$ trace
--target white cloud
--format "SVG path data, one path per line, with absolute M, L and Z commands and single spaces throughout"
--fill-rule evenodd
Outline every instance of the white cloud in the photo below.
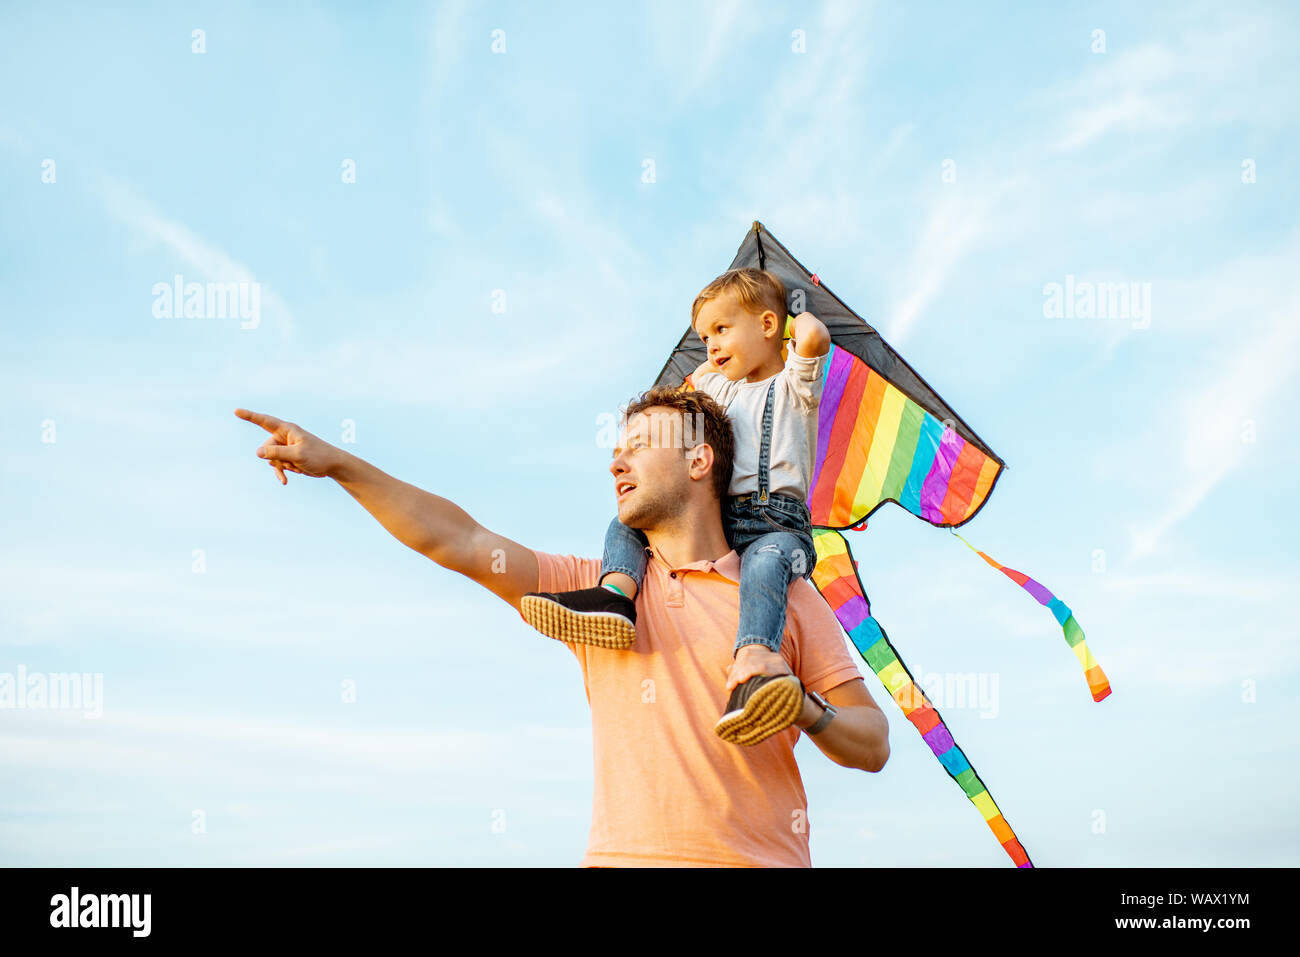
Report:
M 694 7 L 689 20 L 682 20 L 681 11 L 668 4 L 652 4 L 649 9 L 651 18 L 649 26 L 654 34 L 649 53 L 662 72 L 670 79 L 669 95 L 673 111 L 688 107 L 710 84 L 719 65 L 734 51 L 743 47 L 762 26 L 763 8 L 744 4 L 739 0 L 714 0 Z
M 415 731 L 403 729 L 365 730 L 286 722 L 282 718 L 131 711 L 112 707 L 94 722 L 65 712 L 15 710 L 6 712 L 5 727 L 0 733 L 0 766 L 33 770 L 119 771 L 125 767 L 153 767 L 161 771 L 181 761 L 195 766 L 228 765 L 269 773 L 327 767 L 334 773 L 349 774 L 364 769 L 392 773 L 437 772 L 488 773 L 503 766 L 508 755 L 519 755 L 521 767 L 530 763 L 522 754 L 545 747 L 578 748 L 591 739 L 589 729 L 533 726 L 486 731 L 456 729 L 443 732 Z M 582 776 L 582 770 L 573 775 L 555 769 L 560 778 Z
M 1125 90 L 1114 98 L 1097 106 L 1075 111 L 1066 122 L 1067 132 L 1056 144 L 1056 150 L 1067 151 L 1079 149 L 1117 128 L 1131 132 L 1175 127 L 1185 120 L 1184 116 L 1151 98 L 1142 96 L 1131 90 Z
M 888 277 L 898 276 L 887 339 L 897 347 L 941 291 L 959 275 L 960 261 L 977 246 L 986 246 L 993 237 L 1013 234 L 1016 222 L 1038 231 L 1054 212 L 1042 205 L 1062 192 L 1036 179 L 1042 161 L 1063 162 L 1059 152 L 1074 153 L 1116 131 L 1160 131 L 1150 142 L 1169 149 L 1181 139 L 1173 134 L 1188 130 L 1207 130 L 1227 123 L 1278 124 L 1295 113 L 1295 99 L 1272 86 L 1244 90 L 1241 80 L 1244 65 L 1281 64 L 1288 53 L 1277 24 L 1262 18 L 1244 19 L 1234 13 L 1221 29 L 1189 29 L 1167 43 L 1149 43 L 1128 50 L 1117 49 L 1112 35 L 1112 53 L 1097 55 L 1081 75 L 1060 86 L 1027 96 L 1015 111 L 1029 116 L 1046 115 L 1045 122 L 1028 121 L 1019 131 L 1009 132 L 979 157 L 983 168 L 1029 171 L 990 187 L 984 199 L 926 187 L 918 195 L 933 195 L 923 230 L 911 247 L 908 264 Z M 1085 223 L 1111 227 L 1116 221 L 1131 220 L 1155 236 L 1171 222 L 1199 221 L 1232 201 L 1222 184 L 1236 182 L 1236 161 L 1225 167 L 1221 180 L 1202 171 L 1192 180 L 1175 181 L 1161 194 L 1148 185 L 1141 190 L 1079 194 L 1076 207 L 1059 211 Z M 1103 354 L 1094 361 L 1098 367 L 1109 361 L 1118 345 L 1135 333 L 1130 324 L 1106 325 Z M 1164 298 L 1159 305 L 1163 322 L 1189 322 L 1199 310 L 1179 310 Z M 1097 180 L 1092 165 L 1079 168 L 1071 179 L 1084 185 Z M 1162 283 L 1152 279 L 1157 295 L 1177 284 L 1174 276 Z M 1220 298 L 1223 293 L 1199 283 L 1198 295 Z M 1043 124 L 1060 127 L 1054 135 L 1041 136 Z M 1232 295 L 1261 298 L 1244 286 Z M 1189 502 L 1199 501 L 1204 494 L 1191 488 Z M 969 190 L 970 179 L 959 176 L 960 190 Z M 1119 275 L 1130 270 L 1121 262 Z
M 866 93 L 874 40 L 872 4 L 830 3 L 793 19 L 780 18 L 765 29 L 782 35 L 772 57 L 753 69 L 755 116 L 763 125 L 752 135 L 720 138 L 705 160 L 737 173 L 729 191 L 718 198 L 721 235 L 710 246 L 732 242 L 754 219 L 761 221 L 815 272 L 817 267 L 805 257 L 817 249 L 806 240 L 820 238 L 823 251 L 829 238 L 839 248 L 853 249 L 873 240 L 869 225 L 876 194 L 863 185 L 877 182 L 914 128 L 910 123 L 890 130 L 888 141 L 880 143 L 885 131 L 874 123 L 837 123 L 833 137 L 827 135 L 828 118 L 858 116 Z M 807 53 L 797 55 L 789 50 L 789 31 L 798 28 L 807 31 Z M 845 157 L 853 157 L 852 176 L 844 177 Z M 840 293 L 845 287 L 830 283 Z
M 1161 572 L 1144 575 L 1127 575 L 1110 573 L 1099 577 L 1099 586 L 1105 590 L 1132 596 L 1148 596 L 1159 591 L 1169 591 L 1205 599 L 1228 599 L 1251 603 L 1273 601 L 1287 596 L 1295 586 L 1292 578 L 1270 578 L 1253 575 L 1242 577 L 1225 570 L 1207 572 L 1167 569 Z
M 1191 127 L 1205 129 L 1243 119 L 1284 124 L 1287 116 L 1295 116 L 1294 98 L 1274 83 L 1251 88 L 1252 77 L 1268 73 L 1259 66 L 1293 55 L 1284 29 L 1267 19 L 1245 15 L 1234 9 L 1221 22 L 1187 30 L 1170 43 L 1150 43 L 1124 50 L 1121 37 L 1110 37 L 1111 52 L 1093 55 L 1089 69 L 1077 80 L 1043 94 L 1040 101 L 1068 107 L 1052 150 L 1065 153 L 1080 150 L 1116 131 L 1142 134 L 1175 131 Z
M 934 299 L 940 294 L 965 255 L 981 241 L 985 241 L 1004 230 L 1004 212 L 999 208 L 1004 198 L 1015 190 L 1016 180 L 1007 178 L 984 191 L 968 186 L 938 187 L 919 239 L 913 244 L 908 264 L 902 272 L 902 299 L 891 310 L 889 322 L 884 332 L 885 337 L 896 349 Z
M 726 54 L 729 48 L 734 49 L 755 26 L 751 20 L 748 24 L 741 19 L 742 7 L 740 0 L 716 0 L 699 8 L 701 29 L 695 33 L 704 38 L 703 47 L 693 61 L 695 68 L 678 92 L 679 100 L 683 100 L 708 80 L 717 64 Z
M 262 290 L 261 297 L 263 308 L 270 307 L 270 318 L 278 325 L 281 341 L 291 338 L 294 322 L 293 314 L 279 296 L 253 274 L 252 269 L 182 225 L 165 218 L 145 199 L 125 183 L 103 174 L 100 179 L 100 193 L 105 206 L 115 218 L 136 230 L 151 242 L 160 243 L 190 268 L 196 270 L 206 281 L 225 282 L 258 283 Z M 159 276 L 160 281 L 170 280 L 171 276 Z
M 1159 91 L 1152 89 L 1172 80 L 1181 72 L 1178 60 L 1163 44 L 1146 44 L 1135 48 L 1096 55 L 1082 77 L 1056 93 L 1062 102 L 1076 102 L 1063 121 L 1064 131 L 1053 145 L 1055 151 L 1074 151 L 1116 129 L 1135 130 L 1159 126 L 1172 127 L 1186 118 L 1174 89 Z
M 1222 370 L 1209 384 L 1184 397 L 1176 417 L 1181 421 L 1181 460 L 1170 484 L 1165 506 L 1154 517 L 1131 528 L 1130 561 L 1157 552 L 1164 537 L 1176 526 L 1194 513 L 1231 473 L 1240 467 L 1259 445 L 1244 440 L 1248 421 L 1258 420 L 1291 381 L 1300 357 L 1300 284 L 1292 278 L 1292 286 L 1261 316 L 1262 329 L 1256 331 L 1244 323 L 1232 331 L 1240 344 L 1226 356 L 1216 348 Z
M 587 257 L 579 262 L 598 267 L 601 275 L 610 288 L 618 294 L 629 297 L 634 293 L 628 279 L 642 275 L 639 270 L 646 259 L 644 254 L 630 243 L 623 228 L 603 219 L 581 193 L 574 191 L 562 196 L 550 190 L 542 190 L 533 196 L 531 206 L 539 220 L 545 223 L 555 236 L 564 236 L 567 245 L 585 252 Z
M 470 38 L 467 34 L 465 19 L 470 6 L 465 0 L 445 0 L 433 6 L 434 16 L 430 29 L 431 41 L 430 74 L 426 94 L 422 98 L 425 108 L 429 108 L 441 98 L 458 67 L 467 42 L 477 38 L 486 49 L 489 38 L 485 36 Z
M 341 401 L 382 397 L 385 402 L 442 405 L 464 410 L 467 397 L 473 395 L 473 407 L 479 413 L 515 403 L 522 396 L 537 395 L 538 383 L 559 383 L 571 374 L 577 357 L 589 353 L 594 344 L 571 326 L 539 345 L 489 354 L 490 374 L 485 375 L 483 351 L 467 352 L 444 340 L 417 342 L 407 338 L 388 339 L 371 334 L 363 339 L 346 339 L 316 350 L 233 369 L 234 387 L 250 394 L 264 392 L 268 382 L 273 382 L 281 395 L 293 395 L 296 402 L 318 395 Z M 521 346 L 525 340 L 521 337 L 514 341 Z

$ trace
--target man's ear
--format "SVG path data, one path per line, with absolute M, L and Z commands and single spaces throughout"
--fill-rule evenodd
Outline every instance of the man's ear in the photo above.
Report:
M 710 476 L 714 462 L 714 452 L 711 446 L 706 443 L 699 443 L 688 451 L 690 458 L 688 474 L 692 480 L 704 479 Z

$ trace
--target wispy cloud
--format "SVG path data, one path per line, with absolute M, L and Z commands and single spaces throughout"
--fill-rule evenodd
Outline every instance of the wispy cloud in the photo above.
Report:
M 1212 314 L 1221 322 L 1234 322 L 1231 336 L 1222 334 L 1209 344 L 1220 373 L 1206 384 L 1177 399 L 1172 417 L 1181 424 L 1178 467 L 1171 474 L 1162 506 L 1152 518 L 1131 528 L 1130 561 L 1154 554 L 1170 531 L 1193 514 L 1228 477 L 1260 450 L 1249 424 L 1264 418 L 1284 388 L 1292 384 L 1300 356 L 1300 278 L 1293 269 L 1300 252 L 1300 230 L 1267 255 L 1230 262 L 1210 276 L 1183 289 L 1189 309 Z M 1224 344 L 1235 341 L 1236 347 L 1225 355 Z
M 460 63 L 467 41 L 465 19 L 470 6 L 465 0 L 446 0 L 433 6 L 433 17 L 430 27 L 430 46 L 429 75 L 427 84 L 423 91 L 422 101 L 427 108 L 438 101 L 445 92 Z M 488 36 L 475 37 L 486 46 Z
M 873 32 L 875 4 L 831 3 L 801 9 L 796 17 L 775 17 L 763 28 L 772 38 L 771 55 L 760 64 L 746 63 L 746 75 L 755 88 L 752 101 L 759 130 L 715 139 L 703 160 L 736 173 L 728 191 L 718 196 L 720 234 L 715 244 L 733 243 L 736 232 L 758 218 L 798 253 L 803 238 L 833 238 L 836 245 L 851 247 L 872 239 L 869 224 L 879 195 L 873 187 L 914 128 L 910 123 L 890 129 L 870 122 L 837 123 L 833 139 L 827 139 L 829 117 L 858 117 L 868 90 L 875 37 Z M 793 53 L 791 30 L 804 30 L 807 52 Z M 845 162 L 851 158 L 854 176 L 844 177 Z
M 683 30 L 681 21 L 672 8 L 658 4 L 651 5 L 651 27 L 655 31 L 652 51 L 656 61 L 672 79 L 669 87 L 672 109 L 676 110 L 690 103 L 711 80 L 716 80 L 714 73 L 727 56 L 742 48 L 762 25 L 765 13 L 759 8 L 743 4 L 740 0 L 717 0 L 698 7 L 690 30 Z
M 1231 472 L 1235 472 L 1258 445 L 1246 440 L 1248 421 L 1261 416 L 1275 395 L 1294 373 L 1300 351 L 1300 289 L 1273 314 L 1264 335 L 1246 340 L 1228 359 L 1224 371 L 1207 387 L 1186 398 L 1182 411 L 1182 481 L 1172 486 L 1165 507 L 1152 519 L 1131 529 L 1130 559 L 1142 558 L 1155 552 L 1168 532 L 1191 515 Z
M 135 712 L 111 708 L 92 724 L 75 714 L 32 711 L 8 711 L 4 731 L 0 733 L 6 767 L 83 770 L 119 768 L 146 760 L 161 769 L 184 753 L 195 766 L 207 766 L 209 760 L 263 768 L 290 767 L 297 770 L 326 764 L 342 773 L 365 768 L 386 772 L 459 771 L 483 770 L 482 754 L 521 751 L 558 738 L 579 743 L 590 738 L 586 728 L 559 729 L 541 726 L 493 731 L 470 731 L 460 728 L 442 732 L 391 730 L 363 730 L 302 722 L 291 723 L 273 716 L 259 717 L 165 712 Z
M 1082 79 L 1062 93 L 1062 99 L 1077 103 L 1067 113 L 1062 123 L 1063 132 L 1054 144 L 1054 150 L 1067 152 L 1080 149 L 1114 130 L 1149 131 L 1175 129 L 1192 116 L 1183 105 L 1182 92 L 1171 84 L 1181 71 L 1178 58 L 1162 44 L 1147 44 L 1135 49 L 1096 55 L 1094 63 Z
M 905 339 L 913 326 L 945 287 L 965 256 L 980 242 L 1001 231 L 1003 219 L 999 207 L 1004 198 L 1013 192 L 1017 182 L 1013 179 L 1005 179 L 984 190 L 974 187 L 938 189 L 919 238 L 913 245 L 902 283 L 903 298 L 891 311 L 884 336 L 896 347 Z
M 287 305 L 263 280 L 258 280 L 250 267 L 238 261 L 221 248 L 211 243 L 181 224 L 165 218 L 143 197 L 124 182 L 104 174 L 100 178 L 99 192 L 106 208 L 115 218 L 139 232 L 147 241 L 162 244 L 189 268 L 197 271 L 205 280 L 219 282 L 258 283 L 262 290 L 261 300 L 264 306 L 270 306 L 270 316 L 278 326 L 281 341 L 286 341 L 293 335 L 294 317 Z M 170 280 L 171 276 L 159 276 L 160 281 Z
M 1244 118 L 1282 123 L 1295 113 L 1294 98 L 1272 84 L 1251 85 L 1256 73 L 1246 71 L 1245 63 L 1256 66 L 1293 54 L 1284 29 L 1271 19 L 1237 10 L 1220 12 L 1220 22 L 1190 27 L 1167 41 L 1144 43 L 1126 50 L 1121 36 L 1110 36 L 1110 52 L 1092 55 L 1092 63 L 1080 78 L 1045 95 L 1066 109 L 1052 150 L 1067 153 L 1086 148 L 1113 133 L 1166 134 L 1194 127 L 1202 131 Z M 1261 109 L 1261 98 L 1268 99 L 1269 107 Z
M 427 339 L 372 336 L 342 340 L 289 357 L 272 357 L 232 370 L 237 388 L 254 395 L 272 381 L 281 394 L 294 396 L 298 401 L 314 396 L 346 401 L 379 398 L 387 402 L 461 407 L 470 394 L 478 412 L 511 405 L 525 395 L 535 395 L 540 382 L 559 382 L 572 373 L 576 361 L 593 343 L 571 327 L 528 348 L 505 350 L 491 357 L 491 376 L 485 376 L 482 353 L 473 353 L 473 361 L 444 338 Z M 527 340 L 521 333 L 514 341 L 521 344 Z
M 1148 132 L 1164 127 L 1171 128 L 1180 125 L 1185 118 L 1167 105 L 1163 105 L 1153 98 L 1142 96 L 1130 89 L 1123 91 L 1112 99 L 1095 107 L 1075 111 L 1066 122 L 1068 131 L 1056 144 L 1057 149 L 1063 151 L 1077 150 L 1115 129 L 1130 131 L 1142 130 Z
M 1156 573 L 1140 575 L 1110 573 L 1100 577 L 1099 586 L 1106 590 L 1133 596 L 1148 595 L 1164 591 L 1206 599 L 1227 599 L 1249 603 L 1266 602 L 1284 598 L 1294 587 L 1293 579 L 1274 576 L 1242 576 L 1227 570 L 1202 571 L 1171 568 Z

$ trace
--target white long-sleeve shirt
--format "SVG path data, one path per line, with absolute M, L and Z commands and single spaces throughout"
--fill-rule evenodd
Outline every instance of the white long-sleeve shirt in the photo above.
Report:
M 728 494 L 741 495 L 758 491 L 758 474 L 763 415 L 768 388 L 774 377 L 777 381 L 773 399 L 773 416 L 769 463 L 769 493 L 778 493 L 807 501 L 816 457 L 819 406 L 825 366 L 829 353 L 814 357 L 800 356 L 791 342 L 783 370 L 775 376 L 758 382 L 733 381 L 716 372 L 707 372 L 691 377 L 694 388 L 711 396 L 728 412 L 735 438 L 734 467 Z

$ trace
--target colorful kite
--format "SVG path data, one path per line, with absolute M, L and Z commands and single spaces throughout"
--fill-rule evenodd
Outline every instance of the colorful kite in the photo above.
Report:
M 813 579 L 862 657 L 975 807 L 1018 867 L 1032 867 L 1029 857 L 969 761 L 873 616 L 844 531 L 861 530 L 874 510 L 891 501 L 934 526 L 953 529 L 971 520 L 988 500 L 1005 463 L 873 329 L 801 265 L 759 222 L 755 222 L 729 268 L 753 267 L 767 270 L 782 278 L 791 297 L 791 312 L 811 311 L 827 326 L 832 338 L 821 398 L 817 453 L 809 501 L 817 553 Z M 1101 701 L 1111 690 L 1068 606 L 1036 581 L 976 550 L 985 561 L 1005 574 L 1052 612 L 1084 670 L 1093 701 Z M 704 346 L 693 330 L 687 329 L 662 370 L 655 385 L 678 385 L 706 359 Z

